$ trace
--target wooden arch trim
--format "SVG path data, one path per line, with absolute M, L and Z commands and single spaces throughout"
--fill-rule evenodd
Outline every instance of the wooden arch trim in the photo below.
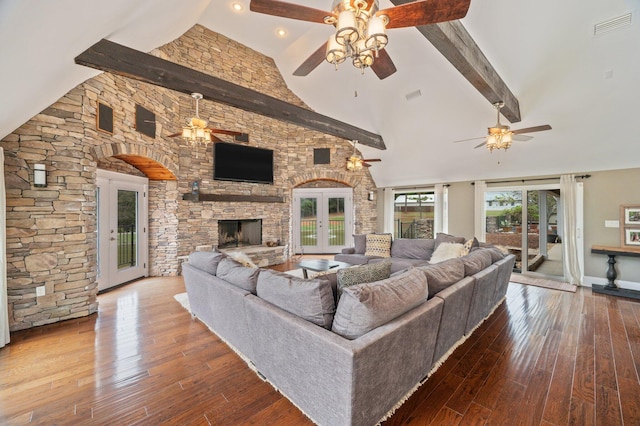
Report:
M 177 180 L 175 173 L 171 170 L 177 170 L 176 164 L 172 161 L 166 155 L 158 153 L 144 146 L 124 144 L 125 143 L 113 143 L 100 146 L 95 148 L 95 155 L 96 159 L 111 157 L 117 158 L 131 165 L 140 171 L 151 180 Z
M 290 178 L 291 187 L 294 188 L 298 187 L 307 183 L 322 180 L 337 182 L 353 188 L 357 187 L 362 178 L 356 173 L 345 171 L 338 173 L 326 171 L 318 173 L 319 172 L 301 174 Z

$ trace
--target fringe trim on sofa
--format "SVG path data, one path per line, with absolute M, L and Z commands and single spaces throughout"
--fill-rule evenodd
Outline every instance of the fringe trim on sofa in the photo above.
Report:
M 507 298 L 504 296 L 494 307 L 487 316 L 484 317 L 469 333 L 465 335 L 458 341 L 436 362 L 430 372 L 398 401 L 395 406 L 390 409 L 378 422 L 377 425 L 379 425 L 390 418 L 430 377 L 437 371 L 457 348 L 469 338 L 474 331 L 488 319 L 503 302 Z

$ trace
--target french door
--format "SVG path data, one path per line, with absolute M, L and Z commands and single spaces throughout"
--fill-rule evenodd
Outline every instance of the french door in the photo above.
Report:
M 338 253 L 344 248 L 351 244 L 353 225 L 353 191 L 349 188 L 327 189 L 293 189 L 294 213 L 293 224 L 294 234 L 294 253 Z
M 98 274 L 97 278 L 99 291 L 148 275 L 148 242 L 147 229 L 148 225 L 147 204 L 148 179 L 119 173 L 98 170 L 97 179 L 98 227 Z
M 563 254 L 562 215 L 563 201 L 558 185 L 537 185 L 523 187 L 491 188 L 485 192 L 485 222 L 486 241 L 506 248 L 516 256 L 516 264 L 514 268 L 516 272 L 562 278 L 564 274 L 563 265 Z

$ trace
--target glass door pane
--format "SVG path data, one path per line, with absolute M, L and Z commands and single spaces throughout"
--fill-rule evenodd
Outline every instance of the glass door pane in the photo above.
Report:
M 137 265 L 137 227 L 136 229 L 138 207 L 137 204 L 138 192 L 119 189 L 117 195 L 117 265 L 118 269 L 122 269 L 132 267 Z
M 300 216 L 299 229 L 300 246 L 307 251 L 312 250 L 318 246 L 318 230 L 319 226 L 318 209 L 318 197 L 300 197 L 299 212 Z
M 563 258 L 562 239 L 559 232 L 559 210 L 561 203 L 559 189 L 545 189 L 541 190 L 527 190 L 527 223 L 528 231 L 526 235 L 526 245 L 528 249 L 527 264 L 523 266 L 523 270 L 545 275 L 562 277 L 564 273 L 563 268 Z
M 522 230 L 522 190 L 497 190 L 497 191 L 485 191 L 485 222 L 486 242 L 491 244 L 498 245 L 503 247 L 516 256 L 516 263 L 513 270 L 520 273 L 521 269 L 523 252 L 522 247 L 523 243 Z
M 328 211 L 328 225 L 326 228 L 327 246 L 345 246 L 345 197 L 328 197 L 328 201 L 327 205 Z

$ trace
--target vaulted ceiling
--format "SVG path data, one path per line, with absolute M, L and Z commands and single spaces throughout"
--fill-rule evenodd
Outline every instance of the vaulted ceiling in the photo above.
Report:
M 511 125 L 515 129 L 549 123 L 554 130 L 532 134 L 532 141 L 515 143 L 509 151 L 489 153 L 485 148 L 472 149 L 482 140 L 452 144 L 456 140 L 485 135 L 487 126 L 495 124 L 495 112 L 489 101 L 415 28 L 389 30 L 388 52 L 399 71 L 381 81 L 369 69 L 363 74 L 345 62 L 336 70 L 325 62 L 305 77 L 294 77 L 292 72 L 329 37 L 332 27 L 249 12 L 249 0 L 234 0 L 245 7 L 240 13 L 233 10 L 231 0 L 157 0 L 94 2 L 63 0 L 34 3 L 17 0 L 0 1 L 0 137 L 4 137 L 97 71 L 74 63 L 75 57 L 103 38 L 146 52 L 177 38 L 196 23 L 233 39 L 273 58 L 292 91 L 317 112 L 382 136 L 387 149 L 382 151 L 362 146 L 364 156 L 384 159 L 369 168 L 378 186 L 416 185 L 465 180 L 500 178 L 640 167 L 640 144 L 636 138 L 640 99 L 640 28 L 636 21 L 640 3 L 636 0 L 537 1 L 473 0 L 467 16 L 460 21 L 519 102 L 521 121 Z M 594 36 L 594 25 L 631 12 L 631 24 Z M 332 0 L 302 0 L 295 3 L 329 11 Z M 381 9 L 394 6 L 389 0 L 380 0 Z M 285 29 L 286 37 L 277 37 L 276 29 Z

